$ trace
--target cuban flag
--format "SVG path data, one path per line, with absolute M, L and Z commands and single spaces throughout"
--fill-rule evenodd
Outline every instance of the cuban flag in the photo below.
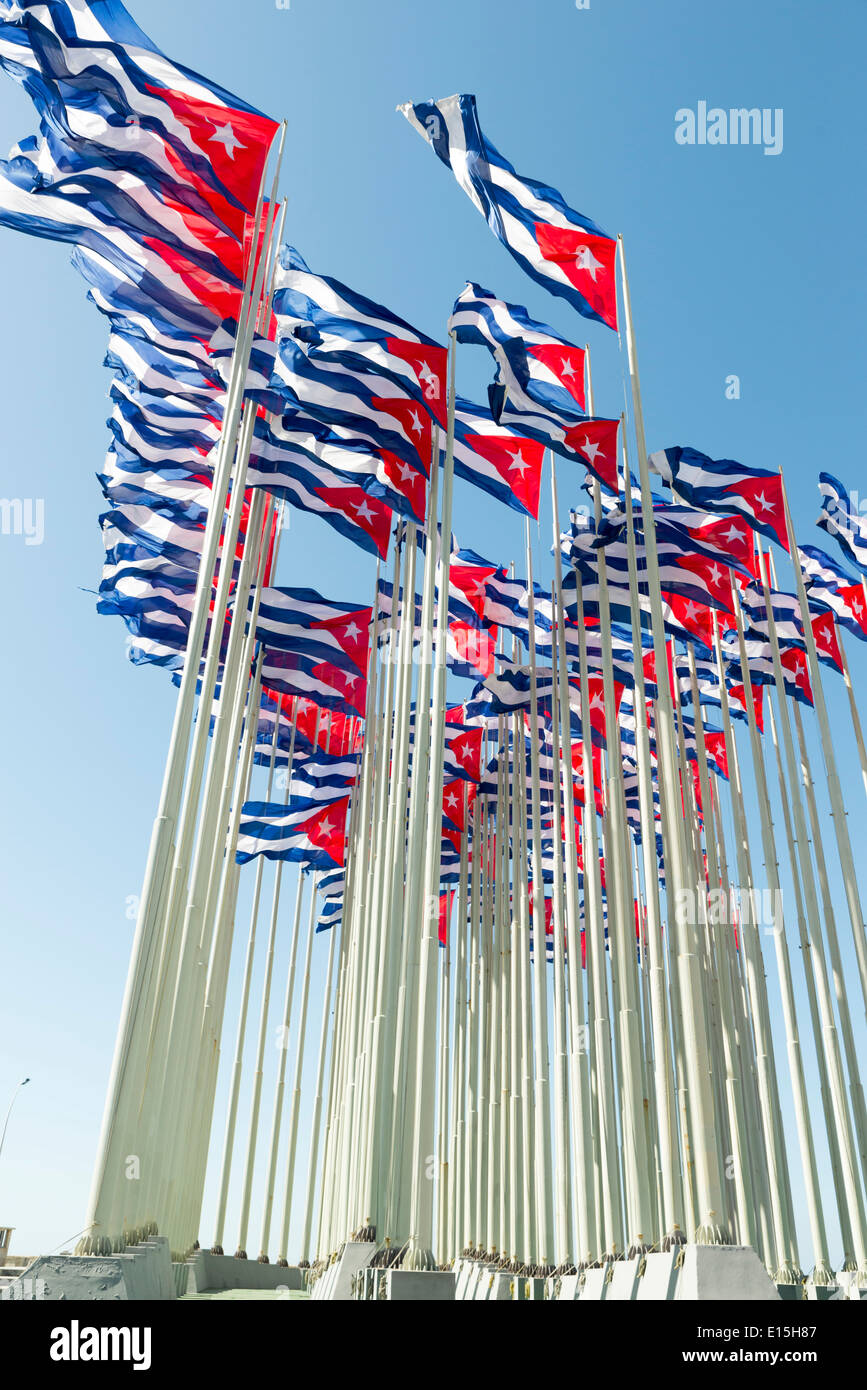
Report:
M 321 421 L 293 411 L 279 419 L 272 416 L 267 423 L 261 419 L 256 422 L 249 477 L 250 484 L 279 494 L 282 487 L 291 488 L 298 479 L 316 478 L 341 478 L 345 487 L 356 486 L 383 503 L 392 511 L 423 526 L 425 519 L 427 487 L 426 474 L 387 450 L 372 452 L 370 440 L 336 429 Z
M 325 599 L 314 590 L 283 587 L 264 587 L 261 594 L 257 620 L 257 638 L 269 646 L 318 658 L 365 674 L 367 669 L 372 608 L 358 608 L 351 604 L 335 602 Z
M 533 412 L 540 408 L 569 425 L 585 415 L 585 351 L 566 342 L 549 327 L 530 318 L 525 308 L 505 303 L 474 283 L 470 282 L 456 301 L 449 325 L 458 342 L 479 344 L 488 347 L 499 367 L 499 382 L 514 408 Z
M 544 447 L 539 441 L 518 436 L 500 426 L 484 408 L 458 397 L 455 405 L 454 470 L 455 474 L 490 494 L 512 509 L 536 519 L 538 515 Z
M 690 447 L 676 446 L 650 454 L 649 464 L 669 486 L 693 507 L 719 512 L 736 512 L 755 530 L 789 550 L 781 474 L 766 470 L 749 468 L 733 460 L 714 460 Z
M 322 361 L 312 361 L 293 340 L 283 339 L 278 345 L 278 354 L 271 389 L 284 395 L 293 409 L 304 411 L 343 435 L 359 438 L 384 457 L 400 460 L 416 473 L 427 476 L 432 452 L 432 421 L 427 412 L 410 396 L 376 373 L 354 371 Z
M 324 359 L 354 370 L 381 374 L 420 403 L 444 429 L 446 424 L 446 380 L 447 350 L 384 307 L 368 299 L 333 278 L 313 275 L 296 249 L 286 245 L 280 251 L 280 265 L 275 278 L 274 310 L 280 336 L 294 337 L 314 359 Z
M 27 0 L 3 5 L 0 14 L 10 28 L 18 26 L 33 57 L 23 63 L 7 62 L 9 72 L 27 88 L 48 128 L 53 128 L 75 149 L 189 190 L 190 202 L 204 203 L 234 231 L 242 224 L 239 218 L 255 209 L 265 164 L 278 126 L 261 112 L 206 78 L 169 60 L 134 22 L 120 0 Z
M 852 496 L 838 479 L 825 471 L 819 474 L 819 489 L 822 499 L 822 514 L 817 525 L 836 539 L 843 550 L 861 570 L 867 573 L 867 517 L 854 509 Z
M 237 844 L 236 863 L 243 864 L 262 854 L 268 859 L 297 862 L 322 871 L 344 866 L 345 855 L 346 825 L 350 799 L 346 796 L 324 806 L 308 798 L 292 797 L 287 805 L 249 801 L 243 805 Z
M 299 697 L 324 710 L 364 718 L 366 711 L 367 679 L 357 672 L 310 655 L 269 647 L 265 647 L 262 672 L 263 685 L 281 693 Z
M 497 402 L 496 386 L 489 390 L 494 418 L 505 428 L 515 433 L 535 439 L 569 460 L 581 463 L 613 494 L 622 492 L 623 478 L 619 464 L 618 437 L 619 420 L 589 417 L 576 424 L 565 426 L 552 416 L 513 408 L 509 400 Z
M 798 549 L 811 607 L 815 605 L 830 609 L 841 625 L 861 640 L 867 640 L 867 597 L 863 580 L 855 582 L 835 561 L 819 548 L 807 546 Z
M 493 232 L 531 278 L 557 296 L 563 297 L 581 314 L 617 330 L 616 282 L 615 277 L 616 241 L 588 218 L 569 207 L 555 189 L 519 175 L 486 139 L 481 130 L 474 96 L 463 94 L 432 102 L 402 105 L 398 109 L 452 171 Z

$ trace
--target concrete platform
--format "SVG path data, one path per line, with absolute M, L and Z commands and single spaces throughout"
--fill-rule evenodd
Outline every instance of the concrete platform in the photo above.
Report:
M 674 1249 L 667 1251 L 656 1251 L 648 1253 L 645 1258 L 645 1271 L 638 1283 L 635 1301 L 673 1301 L 675 1294 L 679 1273 L 677 1262 L 678 1249 Z
M 322 1301 L 353 1301 L 353 1282 L 359 1271 L 368 1266 L 377 1248 L 376 1243 L 348 1241 L 344 1245 L 336 1258 L 312 1287 L 311 1300 Z
M 189 1274 L 186 1293 L 195 1294 L 211 1291 L 238 1290 L 275 1290 L 279 1288 L 300 1291 L 305 1287 L 304 1271 L 296 1267 L 285 1268 L 270 1264 L 261 1264 L 257 1261 L 238 1259 L 233 1256 L 216 1255 L 206 1250 L 199 1250 L 188 1263 Z
M 455 1297 L 456 1277 L 453 1271 L 413 1271 L 390 1269 L 386 1271 L 384 1298 L 389 1301 L 454 1301 Z
M 777 1288 L 754 1250 L 748 1247 L 718 1246 L 702 1246 L 689 1244 L 682 1248 L 684 1253 L 675 1296 L 676 1301 L 781 1301 Z
M 636 1301 L 640 1278 L 639 1271 L 642 1265 L 643 1256 L 637 1256 L 629 1259 L 613 1261 L 611 1279 L 608 1285 L 607 1301 Z
M 176 1298 L 176 1285 L 168 1242 L 165 1237 L 155 1237 L 122 1253 L 108 1256 L 80 1256 L 58 1255 L 38 1257 L 20 1278 L 38 1284 L 40 1301 L 170 1301 Z M 7 1292 L 14 1298 L 16 1280 Z

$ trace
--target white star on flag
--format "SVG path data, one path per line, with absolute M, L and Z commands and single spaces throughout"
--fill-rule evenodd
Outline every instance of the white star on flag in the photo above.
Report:
M 561 375 L 564 377 L 575 377 L 575 370 L 571 363 L 568 359 L 561 359 L 562 363 L 562 370 Z
M 576 255 L 576 268 L 588 272 L 595 283 L 596 277 L 596 271 L 602 267 L 602 263 L 596 260 L 588 246 L 585 245 L 578 248 Z
M 601 453 L 601 449 L 599 443 L 591 443 L 588 437 L 585 436 L 581 446 L 581 450 L 589 459 L 591 463 L 595 463 L 596 455 L 600 453 L 602 458 L 606 457 L 604 453 Z
M 510 467 L 510 471 L 514 470 L 518 470 L 522 478 L 529 465 L 524 459 L 520 447 Z
M 329 837 L 334 833 L 335 827 L 330 822 L 327 817 L 320 825 L 319 830 L 321 834 Z
M 351 640 L 355 641 L 361 635 L 361 629 L 354 621 L 346 627 L 346 636 Z
M 773 512 L 775 509 L 775 504 L 768 501 L 763 492 L 758 494 L 756 499 L 758 504 L 759 504 L 765 512 Z
M 222 144 L 229 158 L 234 161 L 234 149 L 245 149 L 245 145 L 237 139 L 230 123 L 222 127 L 215 126 L 215 134 L 211 136 L 209 142 Z
M 371 510 L 365 500 L 360 505 L 356 507 L 356 515 L 361 520 L 373 521 L 375 518 L 375 513 Z
M 423 434 L 423 428 L 422 423 L 417 412 L 413 412 L 411 419 L 411 427 L 413 432 L 419 435 Z

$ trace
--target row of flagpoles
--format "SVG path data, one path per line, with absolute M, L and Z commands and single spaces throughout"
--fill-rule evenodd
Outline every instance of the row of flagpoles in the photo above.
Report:
M 0 170 L 0 222 L 74 244 L 73 260 L 111 326 L 112 443 L 104 474 L 106 567 L 98 607 L 124 617 L 134 660 L 171 668 L 179 695 L 152 837 L 82 1252 L 101 1253 L 162 1230 L 180 1258 L 197 1244 L 210 1159 L 217 1197 L 213 1248 L 288 1262 L 293 1215 L 302 1222 L 300 1261 L 323 1265 L 350 1235 L 377 1243 L 377 1260 L 427 1270 L 468 1252 L 516 1269 L 562 1270 L 685 1240 L 753 1245 L 780 1283 L 802 1279 L 785 1096 L 790 1096 L 816 1283 L 832 1279 L 829 1215 L 839 1224 L 843 1264 L 867 1276 L 867 1120 L 858 1060 L 867 960 L 861 896 L 820 664 L 841 673 L 866 793 L 867 757 L 841 629 L 867 638 L 867 589 L 820 550 L 798 547 L 781 474 L 677 447 L 648 456 L 624 247 L 545 186 L 519 176 L 484 137 L 471 96 L 403 108 L 527 274 L 589 319 L 623 332 L 630 419 L 595 416 L 589 353 L 472 283 L 454 305 L 446 348 L 338 281 L 316 275 L 284 240 L 279 184 L 286 129 L 158 52 L 119 5 L 17 4 L 0 3 L 0 65 L 30 91 L 40 115 L 40 140 L 23 140 Z M 377 558 L 371 605 L 275 584 L 283 513 L 292 506 L 313 512 Z M 519 564 L 491 564 L 453 540 L 456 477 L 526 518 L 526 552 Z M 825 528 L 867 574 L 867 533 L 831 475 L 821 475 Z M 458 344 L 485 345 L 498 367 L 485 409 L 456 394 Z M 535 581 L 529 519 L 538 517 L 545 460 L 551 476 L 553 577 L 549 591 Z M 558 475 L 581 463 L 594 517 L 560 525 Z M 801 707 L 813 709 L 833 822 L 830 844 Z M 262 1064 L 274 1020 L 296 1046 L 282 1048 L 270 1098 Z M 253 860 L 250 927 L 234 949 L 240 875 Z M 232 1056 L 221 1046 L 233 960 L 241 987 Z M 796 592 L 781 591 L 766 540 L 789 552 Z M 290 947 L 284 993 L 273 971 L 288 914 Z M 289 914 L 282 895 L 284 862 L 302 866 Z M 303 1077 L 314 1076 L 309 1137 L 302 1143 Z M 450 681 L 471 677 L 470 699 L 449 706 Z M 213 1122 L 225 1050 L 227 1113 Z M 317 938 L 327 931 L 327 960 L 314 972 Z M 265 859 L 277 861 L 268 898 Z

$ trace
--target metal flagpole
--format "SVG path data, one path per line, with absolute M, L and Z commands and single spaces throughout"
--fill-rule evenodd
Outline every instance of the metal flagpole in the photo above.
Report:
M 87 1233 L 76 1246 L 79 1254 L 104 1254 L 123 1245 L 139 1233 L 124 1231 L 117 1204 L 126 1200 L 125 1157 L 136 1146 L 130 1142 L 142 1081 L 149 1015 L 158 981 L 154 973 L 162 939 L 162 911 L 187 758 L 200 662 L 210 610 L 211 584 L 220 540 L 224 500 L 227 494 L 252 338 L 251 332 L 242 333 L 241 326 L 248 320 L 255 293 L 257 236 L 260 231 L 264 201 L 265 171 L 263 167 L 250 254 L 239 313 L 239 331 L 231 363 L 220 442 L 214 463 L 211 504 L 205 529 L 187 645 L 187 657 L 182 674 L 159 803 L 151 837 L 132 950 L 88 1206 Z M 286 130 L 285 122 L 279 128 L 278 168 Z
M 671 928 L 677 939 L 677 967 L 681 985 L 684 1032 L 684 1051 L 689 1084 L 689 1099 L 700 1222 L 693 1238 L 700 1244 L 726 1243 L 727 1237 L 720 1225 L 723 1177 L 717 1164 L 707 1036 L 699 974 L 697 930 L 675 920 Z M 640 478 L 649 593 L 657 671 L 663 677 L 666 667 L 665 639 L 652 502 L 635 339 L 622 236 L 619 245 L 627 351 Z M 673 703 L 667 680 L 659 679 L 657 742 L 663 816 L 669 827 L 669 862 L 667 866 L 667 893 L 694 893 L 696 888 L 688 869 L 681 815 L 677 802 L 677 763 L 673 738 Z
M 294 1187 L 302 1077 L 306 1038 L 313 940 L 316 934 L 316 908 L 319 874 L 312 883 L 311 892 L 308 933 L 296 1044 L 295 1069 L 289 1110 L 287 1155 L 284 1185 L 284 1199 L 278 1263 L 285 1261 L 287 1256 Z M 266 1250 L 266 1245 L 263 1241 L 263 1254 Z
M 415 1031 L 415 1074 L 409 1240 L 402 1266 L 413 1270 L 433 1267 L 433 1185 L 426 1179 L 427 1156 L 433 1152 L 436 1072 L 436 966 L 438 949 L 438 918 L 431 906 L 439 896 L 445 724 L 447 641 L 452 514 L 455 411 L 455 338 L 451 333 L 447 441 L 443 464 L 441 538 L 437 575 L 438 585 L 436 640 L 433 677 L 428 788 L 428 818 L 424 862 L 424 900 L 427 906 L 422 922 L 409 922 L 409 932 L 421 930 L 418 960 L 417 1027 Z M 432 564 L 435 536 L 428 537 Z
M 329 1023 L 332 1017 L 332 999 L 337 937 L 337 927 L 331 927 L 322 1010 L 322 1017 L 313 1109 L 312 1113 L 307 1186 L 304 1210 L 304 1224 L 301 1242 L 299 1265 L 306 1268 L 309 1264 L 319 1151 L 325 1069 L 329 1035 Z
M 801 611 L 810 680 L 819 729 L 834 825 L 863 996 L 867 1007 L 867 939 L 844 803 L 828 716 L 804 579 L 784 482 L 781 473 L 780 480 L 789 547 Z
M 577 1252 L 579 1263 L 592 1259 L 598 1245 L 594 1205 L 591 1198 L 592 1152 L 587 1030 L 582 976 L 578 890 L 578 863 L 573 783 L 571 718 L 565 630 L 565 611 L 562 589 L 562 559 L 555 454 L 551 452 L 552 512 L 555 581 L 554 586 L 559 700 L 558 705 L 561 724 L 560 765 L 553 770 L 561 789 L 565 826 L 565 915 L 570 1031 L 569 1063 L 573 1120 L 573 1143 L 576 1198 Z

